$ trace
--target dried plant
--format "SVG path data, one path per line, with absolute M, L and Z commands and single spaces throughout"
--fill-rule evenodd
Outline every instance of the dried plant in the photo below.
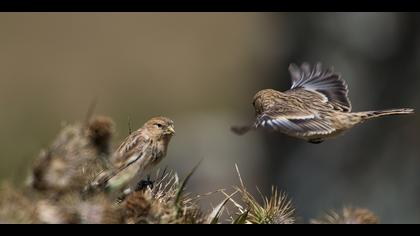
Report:
M 237 164 L 236 169 L 240 182 L 240 186 L 236 186 L 235 189 L 240 193 L 243 204 L 240 204 L 236 201 L 230 199 L 237 208 L 238 212 L 235 218 L 231 217 L 232 223 L 237 224 L 294 224 L 296 221 L 294 214 L 295 210 L 292 205 L 291 201 L 287 198 L 286 194 L 278 191 L 275 187 L 272 187 L 271 196 L 269 197 L 263 196 L 259 190 L 263 202 L 261 205 L 252 194 L 248 192 L 241 177 Z
M 89 139 L 98 152 L 98 154 L 109 155 L 110 153 L 110 147 L 111 147 L 110 143 L 112 136 L 114 133 L 114 127 L 115 125 L 111 118 L 103 116 L 98 116 L 91 120 L 89 123 L 87 131 L 87 135 Z
M 110 141 L 113 131 L 113 123 L 111 119 L 106 117 L 95 117 L 87 125 L 81 124 L 66 125 L 48 149 L 42 150 L 39 156 L 35 161 L 33 166 L 33 170 L 29 180 L 29 185 L 37 190 L 59 192 L 72 191 L 81 189 L 99 171 L 104 167 L 103 163 L 109 153 L 110 145 Z
M 3 183 L 0 188 L 0 223 L 37 223 L 35 215 L 35 209 L 30 199 L 27 198 L 22 192 L 18 191 L 9 184 L 7 183 Z
M 222 190 L 218 190 L 205 195 L 193 196 L 185 191 L 188 182 L 198 165 L 181 181 L 175 171 L 157 170 L 153 178 L 141 181 L 132 192 L 123 192 L 111 193 L 102 189 L 95 191 L 87 191 L 86 187 L 99 172 L 108 168 L 108 159 L 112 152 L 110 143 L 114 130 L 114 123 L 110 118 L 99 116 L 91 119 L 89 114 L 86 123 L 66 124 L 56 138 L 49 147 L 42 151 L 34 163 L 29 179 L 29 184 L 21 191 L 8 184 L 3 184 L 0 188 L 0 223 L 93 224 L 111 224 L 115 223 L 136 224 L 215 224 L 226 222 L 236 224 L 292 224 L 296 222 L 295 211 L 291 202 L 284 193 L 272 187 L 271 196 L 264 196 L 260 191 L 261 203 L 246 189 L 238 168 L 235 166 L 241 185 L 233 187 L 233 192 L 229 194 Z M 378 223 L 377 216 L 365 209 L 344 208 L 341 213 L 331 212 L 318 220 L 312 220 L 311 223 Z M 197 202 L 202 198 L 213 193 L 222 193 L 226 197 L 209 212 L 203 212 Z M 228 203 L 232 203 L 234 211 L 229 212 Z M 225 209 L 229 218 L 227 221 L 223 219 Z
M 341 212 L 338 213 L 334 211 L 327 212 L 322 218 L 318 219 L 311 220 L 311 224 L 378 224 L 379 220 L 377 216 L 369 210 L 364 208 L 358 208 L 344 207 Z
M 158 177 L 152 187 L 148 186 L 146 188 L 138 190 L 126 197 L 122 204 L 125 211 L 126 223 L 190 223 L 203 223 L 204 221 L 203 216 L 195 200 L 188 196 L 190 194 L 184 194 L 184 189 L 187 182 L 194 170 L 186 177 L 184 181 L 180 182 L 178 176 L 172 171 L 165 173 L 165 171 Z M 159 175 L 159 170 L 156 174 Z

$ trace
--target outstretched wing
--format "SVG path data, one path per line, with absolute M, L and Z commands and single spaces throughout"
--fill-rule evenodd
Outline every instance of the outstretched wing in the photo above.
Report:
M 326 135 L 331 133 L 335 131 L 334 127 L 329 122 L 324 120 L 311 117 L 293 118 L 286 118 L 281 116 L 273 117 L 266 115 L 262 115 L 258 120 L 255 125 L 258 127 L 262 127 L 285 133 L 294 136 L 305 136 L 322 135 Z
M 350 101 L 348 97 L 348 92 L 347 85 L 340 75 L 334 72 L 332 68 L 328 69 L 323 69 L 321 63 L 317 63 L 311 70 L 310 64 L 304 63 L 299 67 L 294 64 L 290 64 L 289 71 L 291 76 L 292 82 L 291 90 L 299 89 L 303 89 L 311 91 L 316 92 L 324 96 L 327 102 L 331 103 L 335 108 L 345 112 L 351 112 L 351 105 Z
M 303 136 L 324 135 L 329 134 L 335 131 L 329 119 L 324 119 L 317 113 L 286 104 L 279 103 L 276 101 L 272 108 L 261 113 L 257 118 L 255 125 L 256 128 L 261 127 L 267 128 L 273 130 L 282 132 L 294 136 Z

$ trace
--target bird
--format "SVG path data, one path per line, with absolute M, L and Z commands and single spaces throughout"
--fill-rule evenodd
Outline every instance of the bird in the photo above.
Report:
M 408 108 L 366 111 L 356 112 L 351 111 L 352 106 L 348 96 L 348 86 L 339 73 L 334 72 L 333 67 L 327 68 L 323 68 L 322 63 L 318 62 L 312 68 L 309 63 L 303 62 L 300 67 L 293 63 L 290 64 L 288 69 L 291 77 L 292 84 L 289 90 L 282 92 L 272 89 L 264 89 L 259 91 L 254 95 L 252 104 L 255 110 L 255 120 L 252 124 L 243 126 L 231 126 L 231 130 L 238 135 L 243 135 L 249 131 L 259 128 L 280 132 L 286 135 L 306 141 L 310 143 L 317 144 L 321 143 L 326 140 L 333 138 L 343 133 L 356 125 L 372 119 L 385 116 L 410 114 L 414 113 L 414 109 Z
M 130 133 L 111 156 L 110 159 L 110 168 L 99 173 L 90 184 L 89 187 L 96 189 L 109 189 L 113 191 L 124 187 L 129 186 L 125 191 L 133 188 L 133 184 L 136 184 L 141 178 L 149 173 L 166 156 L 170 140 L 175 135 L 174 123 L 171 119 L 161 116 L 150 118 L 140 129 Z

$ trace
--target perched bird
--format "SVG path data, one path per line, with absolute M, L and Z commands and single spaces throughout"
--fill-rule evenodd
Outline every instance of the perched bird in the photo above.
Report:
M 334 72 L 332 68 L 328 69 L 323 69 L 321 63 L 317 63 L 312 69 L 308 63 L 304 63 L 299 67 L 294 64 L 289 65 L 289 70 L 292 81 L 292 85 L 290 89 L 284 92 L 280 92 L 272 89 L 265 89 L 256 93 L 253 99 L 253 103 L 256 113 L 256 121 L 251 125 L 239 127 L 234 125 L 231 130 L 240 135 L 244 134 L 250 130 L 262 127 L 271 130 L 278 131 L 293 137 L 305 140 L 311 143 L 320 143 L 327 139 L 338 135 L 358 124 L 370 119 L 384 116 L 393 115 L 410 114 L 415 111 L 409 108 L 358 112 L 351 112 L 351 104 L 348 98 L 348 92 L 347 85 L 340 75 Z
M 166 155 L 169 143 L 175 132 L 174 127 L 174 123 L 171 119 L 164 117 L 154 117 L 148 121 L 139 129 L 131 133 L 122 143 L 110 158 L 111 166 L 109 170 L 104 171 L 97 176 L 91 184 L 91 187 L 101 187 L 115 189 L 123 187 L 137 183 L 143 176 L 149 173 L 151 169 L 159 163 Z

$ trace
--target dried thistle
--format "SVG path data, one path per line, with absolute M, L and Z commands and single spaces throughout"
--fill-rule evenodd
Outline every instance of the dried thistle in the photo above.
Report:
M 87 135 L 100 154 L 109 155 L 110 151 L 110 143 L 114 130 L 115 125 L 111 118 L 103 116 L 97 116 L 99 117 L 95 117 L 89 122 L 88 129 L 88 133 Z
M 59 196 L 59 198 L 43 198 L 35 202 L 36 207 L 35 216 L 38 223 L 55 224 L 109 224 L 122 223 L 122 214 L 121 209 L 108 199 L 108 197 L 103 194 L 99 194 L 88 199 L 83 199 L 76 191 Z
M 242 205 L 233 200 L 231 200 L 237 208 L 239 212 L 236 218 L 232 219 L 232 223 L 262 224 L 294 224 L 296 220 L 294 216 L 294 209 L 290 200 L 288 200 L 286 194 L 278 191 L 275 187 L 272 187 L 271 197 L 267 197 L 260 193 L 261 197 L 263 201 L 263 204 L 258 203 L 258 201 L 246 189 L 242 179 L 237 165 L 235 165 L 238 175 L 240 182 L 240 186 L 235 187 L 238 192 L 240 193 L 243 204 Z
M 93 118 L 88 126 L 80 124 L 66 125 L 61 131 L 50 147 L 40 153 L 39 157 L 35 160 L 32 173 L 29 183 L 34 189 L 38 190 L 60 192 L 79 190 L 83 188 L 104 166 L 103 159 L 106 159 L 109 152 L 109 143 L 113 130 L 113 123 L 110 118 L 102 117 Z
M 279 192 L 276 188 L 272 187 L 271 198 L 266 197 L 261 194 L 263 201 L 263 205 L 259 204 L 257 200 L 245 189 L 238 188 L 242 197 L 243 202 L 247 205 L 246 210 L 242 210 L 241 213 L 247 213 L 246 223 L 257 224 L 291 224 L 295 223 L 294 213 L 294 209 L 284 193 Z
M 237 224 L 291 224 L 296 223 L 295 212 L 291 202 L 284 193 L 272 187 L 270 196 L 265 196 L 257 189 L 262 200 L 257 199 L 246 189 L 237 166 L 236 170 L 241 184 L 236 186 L 233 193 L 227 194 L 223 189 L 210 193 L 221 192 L 226 196 L 209 214 L 203 214 L 197 202 L 203 195 L 192 196 L 184 191 L 188 182 L 198 165 L 181 181 L 174 171 L 157 171 L 154 177 L 154 181 L 143 181 L 134 192 L 127 192 L 115 202 L 112 195 L 105 191 L 99 190 L 90 194 L 84 194 L 84 188 L 99 172 L 105 168 L 110 152 L 110 140 L 112 136 L 114 124 L 111 119 L 104 117 L 96 117 L 83 124 L 66 125 L 49 148 L 41 152 L 33 167 L 31 187 L 23 191 L 19 191 L 6 184 L 0 186 L 0 223 L 68 223 L 87 224 L 118 223 L 141 224 L 215 224 L 220 223 L 224 209 L 230 217 L 230 223 Z M 320 219 L 310 221 L 314 224 L 372 224 L 379 223 L 377 216 L 367 209 L 344 207 L 341 212 L 331 211 Z M 236 212 L 231 213 L 226 206 L 228 202 L 234 203 Z M 234 200 L 234 195 L 240 195 L 239 200 Z
M 341 212 L 338 213 L 334 211 L 329 212 L 319 219 L 315 219 L 311 220 L 311 224 L 379 224 L 379 219 L 375 214 L 369 210 L 364 208 L 358 208 L 344 207 Z
M 34 218 L 35 213 L 35 209 L 30 199 L 29 199 L 21 192 L 14 189 L 11 185 L 7 183 L 3 183 L 0 188 L 0 222 L 5 223 L 37 223 L 35 216 Z
M 186 181 L 180 182 L 178 177 L 174 172 L 164 173 L 161 176 L 157 178 L 152 188 L 150 187 L 132 193 L 121 203 L 125 212 L 125 223 L 155 223 L 165 223 L 203 223 L 202 215 L 195 201 L 181 190 L 185 185 Z M 159 176 L 159 171 L 155 174 Z
M 81 223 L 84 224 L 116 224 L 123 223 L 123 216 L 121 207 L 115 204 L 103 194 L 99 194 L 94 197 L 87 200 L 80 201 L 79 203 L 75 205 L 75 208 Z
M 39 223 L 48 224 L 74 224 L 79 223 L 76 212 L 72 211 L 72 209 L 67 206 L 61 205 L 56 202 L 48 199 L 44 199 L 37 202 L 35 206 L 36 211 L 36 218 Z

